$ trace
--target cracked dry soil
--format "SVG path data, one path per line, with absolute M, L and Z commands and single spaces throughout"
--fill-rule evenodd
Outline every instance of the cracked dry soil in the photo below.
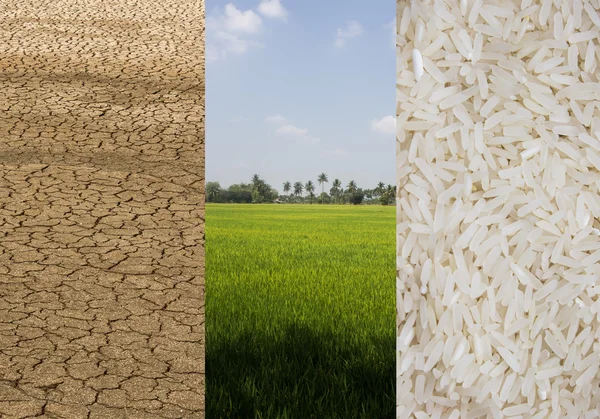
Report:
M 5 0 L 0 8 L 0 417 L 4 419 L 29 418 L 204 418 L 204 0 L 119 0 Z

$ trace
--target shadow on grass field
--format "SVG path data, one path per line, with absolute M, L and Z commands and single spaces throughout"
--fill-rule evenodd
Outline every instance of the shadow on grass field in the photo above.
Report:
M 301 324 L 290 324 L 276 341 L 274 337 L 246 333 L 231 341 L 223 342 L 211 348 L 206 360 L 208 384 L 207 397 L 210 401 L 207 405 L 207 418 L 296 418 L 300 419 L 342 418 L 346 419 L 363 418 L 373 419 L 392 418 L 395 410 L 394 393 L 394 378 L 395 362 L 385 352 L 394 353 L 394 340 L 387 338 L 373 339 L 371 345 L 351 346 L 343 336 L 337 336 L 332 333 L 316 332 Z
M 387 207 L 362 207 L 323 205 L 206 205 L 206 412 L 207 418 L 377 419 L 393 418 L 395 407 L 395 209 Z

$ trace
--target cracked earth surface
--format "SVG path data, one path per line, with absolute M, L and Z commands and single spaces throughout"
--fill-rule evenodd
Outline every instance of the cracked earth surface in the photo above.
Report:
M 93 0 L 5 0 L 0 9 L 0 418 L 204 418 L 204 0 L 129 0 L 125 1 Z

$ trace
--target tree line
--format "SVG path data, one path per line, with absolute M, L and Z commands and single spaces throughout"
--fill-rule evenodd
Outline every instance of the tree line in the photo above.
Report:
M 369 189 L 361 189 L 353 179 L 344 188 L 340 179 L 334 179 L 329 193 L 325 192 L 325 185 L 329 183 L 328 176 L 322 172 L 317 178 L 317 182 L 321 188 L 321 193 L 315 196 L 316 184 L 311 180 L 305 182 L 297 181 L 293 183 L 287 181 L 283 183 L 283 195 L 273 188 L 256 174 L 252 176 L 250 183 L 242 183 L 231 185 L 228 189 L 223 189 L 218 182 L 207 182 L 206 187 L 206 196 L 207 202 L 222 203 L 264 203 L 279 202 L 286 203 L 349 204 L 357 205 L 362 204 L 370 204 L 391 205 L 395 204 L 396 186 L 379 182 L 375 188 Z

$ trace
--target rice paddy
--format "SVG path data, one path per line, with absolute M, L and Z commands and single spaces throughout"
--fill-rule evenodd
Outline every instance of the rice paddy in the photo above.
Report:
M 380 206 L 206 204 L 206 375 L 207 379 L 206 416 L 212 418 L 393 418 L 395 402 L 395 208 Z

